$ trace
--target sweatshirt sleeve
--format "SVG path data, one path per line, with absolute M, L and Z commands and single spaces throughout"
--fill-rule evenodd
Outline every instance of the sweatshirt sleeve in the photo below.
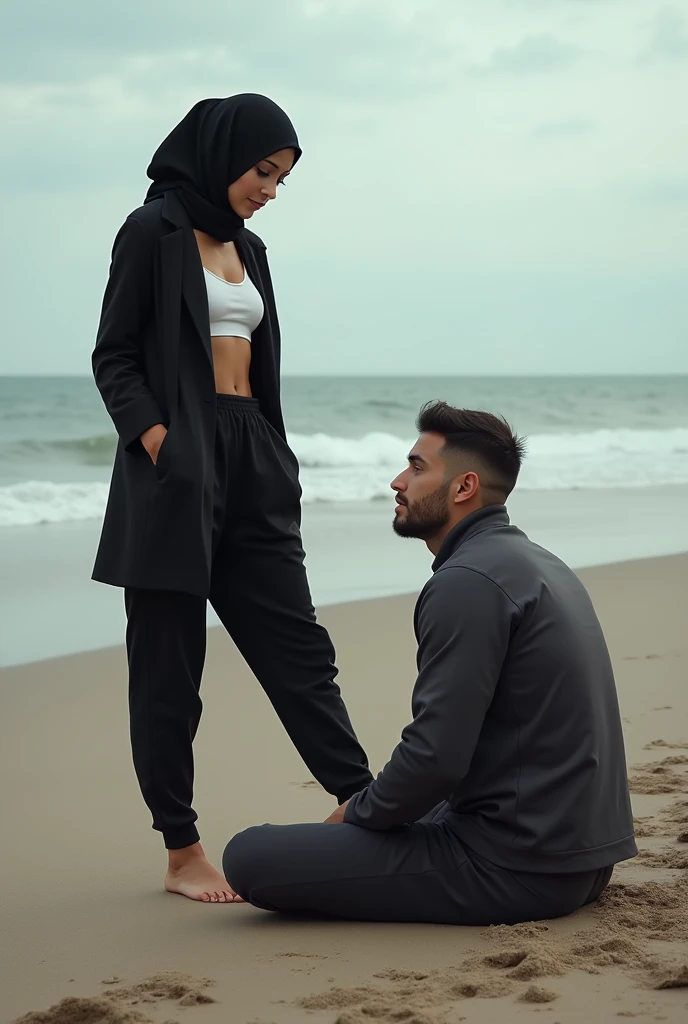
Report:
M 520 616 L 519 609 L 498 585 L 477 571 L 462 567 L 448 567 L 437 572 L 421 595 L 416 616 L 418 674 L 412 700 L 413 721 L 405 728 L 387 766 L 367 788 L 352 797 L 345 812 L 345 822 L 372 829 L 386 830 L 416 821 L 456 790 L 469 768 L 487 710 L 491 704 L 507 651 L 511 633 Z
M 141 342 L 143 331 L 151 310 L 153 287 L 153 243 L 135 220 L 128 219 L 119 231 L 114 243 L 108 281 L 105 291 L 96 343 L 92 356 L 93 374 L 104 403 L 125 448 L 130 450 L 145 430 L 163 420 L 159 407 L 146 382 Z

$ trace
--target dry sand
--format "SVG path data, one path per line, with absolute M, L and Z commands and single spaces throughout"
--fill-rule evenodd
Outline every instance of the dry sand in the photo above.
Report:
M 598 905 L 561 921 L 488 929 L 282 920 L 247 906 L 204 906 L 162 892 L 163 854 L 142 806 L 128 756 L 124 654 L 120 647 L 0 672 L 3 704 L 0 745 L 3 762 L 3 868 L 0 1020 L 36 1024 L 140 1024 L 170 1022 L 252 1024 L 339 1024 L 484 1022 L 510 1024 L 541 1012 L 551 1024 L 580 1024 L 580 1020 L 688 1020 L 688 729 L 686 612 L 688 608 L 688 555 L 583 571 L 605 627 L 617 671 L 641 857 L 617 869 L 611 886 Z M 212 631 L 204 688 L 205 712 L 197 743 L 197 803 L 206 848 L 217 863 L 227 837 L 251 823 L 323 819 L 333 803 L 308 776 L 260 691 L 221 632 Z M 347 703 L 376 770 L 383 764 L 406 721 L 414 672 L 410 596 L 325 609 L 321 616 L 335 639 Z

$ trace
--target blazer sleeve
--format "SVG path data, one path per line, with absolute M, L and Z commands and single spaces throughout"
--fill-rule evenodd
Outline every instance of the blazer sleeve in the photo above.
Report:
M 413 720 L 404 730 L 387 766 L 367 788 L 351 798 L 345 812 L 344 822 L 383 831 L 417 821 L 440 802 L 448 799 L 468 772 L 484 720 L 496 688 L 508 648 L 511 633 L 519 617 L 519 610 L 495 582 L 468 568 L 454 567 L 438 572 L 422 594 L 417 618 L 418 646 L 418 675 L 413 694 Z
M 154 242 L 135 220 L 127 219 L 115 239 L 95 347 L 91 356 L 94 378 L 108 412 L 125 449 L 132 450 L 143 432 L 163 420 L 159 407 L 146 381 L 142 348 L 143 331 L 152 307 L 153 253 Z

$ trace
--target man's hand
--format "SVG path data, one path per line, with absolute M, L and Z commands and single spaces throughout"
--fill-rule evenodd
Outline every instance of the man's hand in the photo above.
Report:
M 145 431 L 140 437 L 141 442 L 148 454 L 154 464 L 156 464 L 159 450 L 168 431 L 163 424 L 156 424 Z
M 344 815 L 349 801 L 347 800 L 336 809 L 325 821 L 325 823 L 344 823 Z

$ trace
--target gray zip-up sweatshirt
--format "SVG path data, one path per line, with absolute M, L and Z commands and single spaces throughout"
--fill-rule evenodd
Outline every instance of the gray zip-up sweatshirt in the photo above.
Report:
M 415 611 L 418 674 L 412 701 L 413 722 L 405 728 L 387 766 L 368 787 L 351 798 L 345 812 L 345 822 L 372 829 L 386 830 L 413 823 L 445 799 L 451 804 L 446 823 L 466 846 L 497 865 L 511 870 L 556 873 L 596 870 L 636 855 L 623 737 L 613 671 L 602 630 L 588 594 L 572 570 L 510 523 L 505 506 L 490 506 L 468 516 L 446 538 L 433 564 L 433 575 L 421 593 Z

